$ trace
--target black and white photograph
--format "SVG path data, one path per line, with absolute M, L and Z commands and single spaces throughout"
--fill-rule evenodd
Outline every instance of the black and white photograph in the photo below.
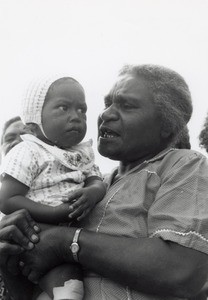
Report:
M 0 300 L 208 300 L 208 100 L 207 96 L 208 78 L 208 0 L 0 0 L 0 85 L 1 89 L 0 132 Z

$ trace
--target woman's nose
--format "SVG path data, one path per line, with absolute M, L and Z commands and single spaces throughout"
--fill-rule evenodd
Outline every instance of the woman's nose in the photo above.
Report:
M 119 119 L 118 118 L 118 113 L 116 109 L 112 104 L 111 106 L 110 106 L 107 108 L 100 114 L 99 118 L 104 121 L 115 120 Z

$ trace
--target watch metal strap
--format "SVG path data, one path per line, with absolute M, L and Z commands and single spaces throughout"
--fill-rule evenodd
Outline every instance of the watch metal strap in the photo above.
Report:
M 73 243 L 77 243 L 78 241 L 79 235 L 82 229 L 83 228 L 79 228 L 77 229 L 76 229 L 73 239 Z
M 77 252 L 78 254 L 79 248 L 79 246 L 78 241 L 80 233 L 82 229 L 83 228 L 80 228 L 76 229 L 76 230 L 74 234 L 73 240 L 71 246 L 74 244 L 76 244 L 76 245 L 78 248 L 76 252 L 73 252 L 72 250 L 73 257 L 76 262 L 79 262 Z

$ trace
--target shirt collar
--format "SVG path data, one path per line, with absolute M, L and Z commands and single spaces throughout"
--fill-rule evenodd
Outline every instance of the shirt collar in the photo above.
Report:
M 118 167 L 114 168 L 110 174 L 106 175 L 105 180 L 108 186 L 111 186 L 113 182 L 113 184 L 127 175 L 134 172 L 135 171 L 141 169 L 148 164 L 162 159 L 170 152 L 176 150 L 176 148 L 168 147 L 160 152 L 152 158 L 148 160 L 146 160 L 140 164 L 136 166 L 130 170 L 125 174 L 122 176 L 117 180 L 113 181 L 114 178 L 117 174 L 118 172 Z

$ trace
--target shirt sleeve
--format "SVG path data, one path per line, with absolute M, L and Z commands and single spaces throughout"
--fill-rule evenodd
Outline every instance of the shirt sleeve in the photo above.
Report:
M 38 172 L 38 165 L 37 154 L 33 146 L 26 142 L 21 142 L 13 148 L 8 153 L 3 160 L 0 170 L 1 177 L 5 175 L 3 174 L 7 174 L 29 187 L 31 187 L 32 183 Z
M 206 158 L 202 155 L 196 152 L 192 153 L 181 158 L 171 167 L 167 171 L 164 177 L 161 177 L 161 185 L 157 193 L 155 200 L 148 213 L 148 228 L 150 237 L 159 237 L 165 240 L 169 240 L 190 248 L 207 253 L 208 255 L 208 170 L 208 163 Z

